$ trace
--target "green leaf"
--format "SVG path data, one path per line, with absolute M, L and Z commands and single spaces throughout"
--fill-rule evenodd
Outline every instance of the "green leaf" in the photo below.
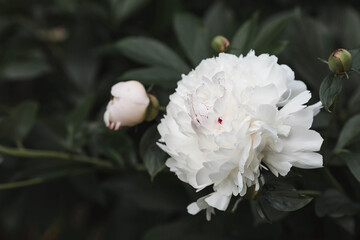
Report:
M 149 0 L 109 0 L 115 19 L 118 23 L 124 20 L 141 8 L 144 7 Z
M 10 113 L 0 124 L 0 137 L 7 138 L 12 140 L 16 143 L 21 142 L 26 136 L 31 129 L 35 121 L 38 110 L 38 104 L 32 101 L 28 101 L 19 105 L 14 109 Z
M 342 32 L 340 33 L 340 37 L 343 37 L 344 47 L 349 48 L 359 46 L 360 40 L 360 29 L 357 27 L 360 26 L 360 14 L 354 9 L 349 7 L 342 11 L 337 11 L 338 14 L 344 18 L 341 27 Z
M 333 103 L 337 95 L 341 92 L 342 88 L 342 80 L 339 76 L 331 74 L 332 75 L 327 76 L 322 82 L 320 86 L 319 95 L 320 95 L 320 99 L 325 109 L 330 112 L 329 108 Z
M 356 226 L 354 217 L 344 217 L 342 218 L 338 218 L 334 219 L 335 222 L 346 231 L 350 234 L 353 235 L 355 235 L 356 230 Z
M 170 89 L 174 89 L 176 87 L 177 83 L 181 78 L 181 74 L 174 70 L 162 67 L 149 67 L 147 68 L 141 68 L 130 70 L 124 73 L 120 78 L 122 80 L 128 80 L 135 79 L 141 82 L 146 85 L 150 85 L 152 84 L 166 88 Z
M 231 53 L 236 55 L 245 54 L 250 50 L 250 46 L 253 41 L 254 41 L 256 34 L 259 14 L 257 12 L 253 14 L 252 18 L 248 20 L 240 26 L 240 27 L 236 32 L 231 42 L 230 43 L 230 51 Z
M 324 194 L 317 198 L 315 202 L 315 211 L 317 216 L 320 217 L 328 216 L 332 217 L 336 217 L 351 216 L 356 214 L 360 209 L 360 204 L 356 203 L 352 201 L 343 194 L 338 191 L 334 189 L 330 189 L 326 191 L 325 190 Z
M 285 183 L 273 181 L 264 185 L 263 189 L 262 189 L 260 197 L 262 198 L 270 204 L 270 206 L 277 210 L 282 211 L 295 211 L 305 206 L 310 203 L 313 198 L 299 194 L 293 186 Z
M 356 70 L 356 71 L 360 71 L 360 48 L 356 49 L 349 50 L 350 54 L 351 52 L 352 58 L 352 68 Z
M 83 99 L 69 114 L 67 117 L 67 125 L 68 131 L 70 135 L 74 135 L 77 131 L 78 132 L 84 121 L 85 121 L 89 114 L 94 103 L 96 96 L 94 95 L 89 95 Z
M 206 29 L 209 34 L 209 37 L 212 38 L 218 35 L 222 35 L 226 37 L 229 33 L 231 29 L 234 22 L 233 12 L 229 9 L 227 8 L 223 2 L 219 1 L 215 1 L 214 3 L 209 9 L 206 13 L 204 19 L 204 24 Z
M 159 148 L 156 144 L 156 143 L 160 138 L 160 136 L 155 125 L 147 129 L 142 138 L 140 142 L 140 155 L 150 176 L 153 178 L 165 167 L 165 161 L 167 157 L 167 154 Z
M 99 59 L 96 57 L 87 53 L 83 53 L 82 51 L 77 51 L 79 52 L 74 52 L 69 55 L 65 61 L 65 69 L 73 82 L 74 82 L 79 89 L 85 92 L 92 88 L 99 66 Z
M 360 114 L 353 116 L 352 118 L 347 121 L 342 130 L 338 139 L 335 149 L 338 150 L 342 149 L 347 146 L 359 140 L 360 140 L 360 130 L 359 125 L 360 127 Z
M 118 150 L 119 149 L 115 149 L 112 147 L 104 145 L 105 146 L 100 146 L 100 150 L 101 154 L 102 154 L 109 159 L 115 160 L 115 161 L 120 167 L 124 167 L 125 166 L 125 162 L 121 154 Z
M 51 69 L 47 62 L 40 60 L 32 59 L 34 60 L 22 61 L 21 61 L 9 63 L 2 67 L 1 74 L 2 77 L 11 80 L 30 80 L 37 77 L 49 72 Z
M 142 37 L 128 37 L 108 46 L 103 49 L 104 52 L 120 52 L 125 56 L 137 62 L 148 65 L 153 66 L 159 66 L 172 69 L 180 73 L 186 73 L 190 70 L 186 63 L 172 50 L 164 44 L 156 40 L 148 38 Z
M 301 18 L 296 20 L 292 26 L 286 29 L 286 33 L 290 42 L 289 46 L 282 56 L 283 61 L 290 65 L 299 78 L 299 75 L 305 82 L 307 86 L 311 86 L 312 89 L 319 89 L 321 82 L 325 76 L 329 73 L 329 69 L 327 65 L 320 62 L 317 58 L 320 57 L 327 58 L 331 50 L 328 49 L 334 49 L 332 37 L 334 33 L 330 31 L 328 25 L 307 16 L 302 16 Z
M 174 27 L 177 38 L 184 51 L 191 62 L 192 62 L 193 66 L 197 66 L 203 59 L 210 57 L 211 54 L 210 49 L 211 41 L 201 21 L 194 16 L 190 14 L 184 13 L 176 14 L 174 20 Z
M 285 50 L 285 49 L 288 45 L 289 41 L 284 40 L 282 41 L 275 42 L 267 47 L 267 53 L 270 54 L 277 55 L 281 53 L 281 52 Z
M 350 171 L 356 179 L 360 182 L 360 153 L 349 153 L 343 152 L 339 154 L 339 157 L 344 160 Z
M 251 205 L 252 211 L 254 218 L 254 224 L 257 225 L 263 222 L 271 222 L 280 220 L 287 216 L 290 212 L 280 211 L 274 208 L 270 205 L 268 201 L 261 197 L 255 201 L 251 201 Z
M 263 53 L 267 53 L 271 47 L 271 46 L 280 36 L 283 32 L 287 26 L 289 21 L 291 18 L 293 13 L 289 13 L 291 14 L 282 14 L 271 19 L 268 19 L 265 24 L 259 31 L 257 35 L 254 43 L 253 46 L 257 54 Z

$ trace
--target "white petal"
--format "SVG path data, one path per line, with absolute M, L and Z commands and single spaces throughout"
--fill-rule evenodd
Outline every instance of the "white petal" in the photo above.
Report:
M 303 104 L 307 103 L 311 97 L 311 93 L 309 91 L 305 91 L 299 94 L 291 100 L 280 110 L 280 114 L 283 116 L 296 112 L 306 107 Z
M 321 101 L 320 101 L 316 103 L 307 107 L 307 109 L 311 109 L 313 111 L 313 115 L 315 116 L 319 113 L 321 108 L 323 107 Z
M 196 202 L 194 202 L 192 203 L 189 205 L 188 205 L 187 209 L 189 214 L 193 215 L 197 214 L 200 210 L 203 210 L 199 208 Z
M 323 139 L 320 135 L 320 134 L 313 130 L 303 129 L 304 128 L 293 127 L 288 137 L 289 138 L 284 139 L 283 151 L 286 152 L 312 151 L 319 151 L 321 147 L 323 140 Z
M 290 170 L 292 166 L 293 165 L 289 163 L 289 159 L 281 153 L 267 152 L 263 160 L 274 175 L 277 176 L 278 176 L 279 173 L 281 176 L 285 176 Z
M 205 199 L 206 203 L 208 203 L 210 207 L 211 206 L 219 210 L 225 211 L 227 208 L 231 198 L 231 196 L 226 196 L 216 192 L 210 195 L 210 196 Z
M 298 153 L 294 153 L 294 159 L 296 159 L 296 160 L 292 165 L 299 168 L 308 169 L 319 168 L 323 166 L 323 158 L 321 154 L 312 152 L 296 152 Z

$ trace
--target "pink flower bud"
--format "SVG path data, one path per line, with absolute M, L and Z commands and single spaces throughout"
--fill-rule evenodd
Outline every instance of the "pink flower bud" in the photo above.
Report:
M 146 116 L 146 112 L 150 101 L 144 87 L 140 82 L 133 80 L 125 82 L 120 82 L 116 84 L 112 87 L 111 92 L 113 98 L 108 104 L 107 109 L 104 115 L 104 120 L 105 124 L 109 129 L 113 130 L 117 130 L 124 126 L 133 126 L 138 124 L 144 121 Z

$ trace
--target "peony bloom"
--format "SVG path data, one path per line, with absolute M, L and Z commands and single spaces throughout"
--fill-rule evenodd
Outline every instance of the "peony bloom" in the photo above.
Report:
M 145 120 L 147 108 L 150 101 L 148 96 L 144 87 L 140 82 L 132 80 L 133 81 L 121 82 L 117 83 L 112 87 L 111 92 L 113 98 L 108 104 L 107 109 L 104 115 L 104 121 L 107 127 L 113 130 L 117 130 L 123 126 L 133 126 L 142 122 Z
M 203 209 L 207 209 L 207 219 L 215 209 L 226 211 L 232 195 L 244 196 L 248 188 L 255 185 L 255 190 L 259 190 L 259 183 L 260 171 L 269 170 L 275 175 L 286 176 L 292 166 L 300 168 L 317 168 L 322 167 L 323 160 L 320 154 L 314 152 L 319 150 L 323 141 L 322 137 L 315 130 L 309 130 L 312 124 L 314 115 L 321 109 L 321 102 L 311 106 L 304 105 L 311 99 L 311 94 L 306 88 L 305 84 L 301 81 L 294 80 L 294 73 L 287 65 L 278 65 L 276 57 L 265 54 L 256 57 L 254 51 L 250 51 L 246 57 L 222 53 L 217 57 L 204 60 L 192 71 L 187 75 L 182 75 L 182 80 L 178 82 L 176 92 L 170 96 L 170 102 L 167 107 L 167 112 L 158 127 L 161 138 L 158 143 L 159 147 L 169 154 L 170 158 L 166 161 L 166 165 L 183 181 L 188 183 L 199 191 L 208 186 L 212 186 L 214 192 L 201 198 L 188 206 L 188 213 L 195 214 Z

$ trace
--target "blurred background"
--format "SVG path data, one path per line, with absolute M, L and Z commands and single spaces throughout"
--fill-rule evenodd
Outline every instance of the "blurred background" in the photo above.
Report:
M 253 201 L 242 201 L 234 211 L 218 212 L 208 223 L 203 212 L 193 217 L 187 213 L 186 206 L 205 193 L 197 193 L 163 166 L 167 156 L 156 147 L 155 142 L 158 138 L 156 127 L 162 114 L 155 121 L 143 123 L 133 128 L 123 128 L 115 133 L 105 128 L 102 117 L 110 97 L 110 87 L 119 81 L 134 79 L 141 81 L 159 100 L 161 105 L 165 106 L 179 79 L 203 59 L 217 55 L 211 48 L 211 38 L 221 34 L 230 40 L 229 52 L 239 55 L 255 49 L 257 54 L 265 52 L 278 55 L 280 63 L 287 64 L 294 70 L 296 78 L 305 82 L 313 94 L 312 102 L 319 101 L 318 91 L 321 82 L 329 72 L 327 66 L 319 61 L 318 57 L 326 59 L 335 48 L 355 49 L 360 46 L 360 1 L 325 1 L 265 0 L 261 1 L 211 0 L 24 0 L 0 0 L 0 147 L 0 178 L 0 240 L 24 240 L 87 239 L 91 240 L 140 239 L 144 240 L 207 239 L 359 239 L 359 222 L 360 184 L 350 174 L 343 162 L 335 158 L 329 165 L 349 194 L 349 198 L 334 201 L 346 202 L 346 212 L 341 204 L 334 210 L 320 211 L 323 202 L 314 201 L 301 210 L 289 213 L 269 209 L 270 223 L 259 216 Z M 344 93 L 339 104 L 341 118 L 330 134 L 329 149 L 334 146 L 339 131 L 344 121 L 360 111 L 360 79 L 354 75 L 344 87 Z M 286 179 L 301 189 L 323 190 L 329 188 L 316 170 L 302 171 L 296 168 Z M 329 121 L 329 113 L 323 112 L 315 118 L 314 128 L 323 133 Z M 76 161 L 70 157 L 59 157 L 60 152 L 86 157 L 85 161 Z M 94 163 L 100 158 L 113 167 Z M 40 150 L 30 154 L 22 149 Z

